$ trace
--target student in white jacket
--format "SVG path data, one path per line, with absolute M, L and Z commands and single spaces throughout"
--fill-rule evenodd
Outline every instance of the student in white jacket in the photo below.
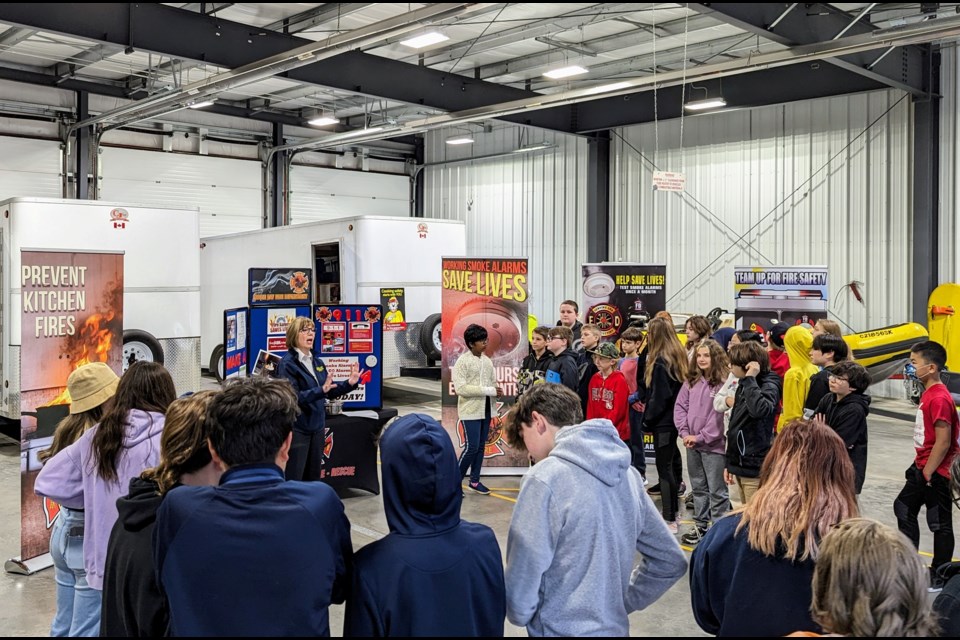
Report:
M 461 455 L 459 464 L 461 477 L 465 477 L 468 470 L 470 471 L 469 489 L 484 496 L 491 492 L 480 482 L 480 475 L 492 412 L 492 398 L 502 396 L 502 390 L 496 383 L 496 376 L 492 361 L 483 353 L 487 346 L 488 338 L 487 330 L 480 325 L 470 324 L 464 332 L 464 340 L 469 350 L 458 358 L 453 368 L 452 375 L 453 386 L 458 398 L 458 410 L 459 420 L 463 423 L 466 443 Z
M 739 380 L 731 372 L 727 379 L 718 391 L 714 397 L 714 410 L 724 414 L 724 432 L 726 432 L 729 426 L 731 411 Z M 733 346 L 745 341 L 755 341 L 762 344 L 762 338 L 757 332 L 750 330 L 739 330 L 733 334 L 728 343 L 727 347 L 727 351 Z

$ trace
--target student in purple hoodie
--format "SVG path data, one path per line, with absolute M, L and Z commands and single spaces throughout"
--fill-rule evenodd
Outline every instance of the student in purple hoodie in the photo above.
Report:
M 711 521 L 715 522 L 729 511 L 730 505 L 727 486 L 722 473 L 726 465 L 723 415 L 714 409 L 714 397 L 724 382 L 729 366 L 729 361 L 726 353 L 719 343 L 711 339 L 705 339 L 695 348 L 694 363 L 678 395 L 674 410 L 674 421 L 687 452 L 687 466 L 691 481 L 694 500 L 694 514 L 695 528 L 681 537 L 682 543 L 695 546 L 704 536 Z
M 127 494 L 130 480 L 159 461 L 160 439 L 167 406 L 177 397 L 172 378 L 162 365 L 149 362 L 137 362 L 128 369 L 119 382 L 112 407 L 98 424 L 87 431 L 74 443 L 46 462 L 35 481 L 35 492 L 68 508 L 84 510 L 84 538 L 83 553 L 87 582 L 98 594 L 102 594 L 104 569 L 109 535 L 118 516 L 116 500 Z M 99 609 L 96 626 L 99 629 Z

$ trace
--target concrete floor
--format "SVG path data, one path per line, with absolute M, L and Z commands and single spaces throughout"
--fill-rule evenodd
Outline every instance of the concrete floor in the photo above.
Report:
M 884 400 L 875 402 L 875 407 L 910 419 L 887 417 L 874 414 L 870 418 L 870 454 L 867 478 L 861 499 L 863 515 L 896 527 L 891 503 L 903 484 L 903 472 L 912 460 L 912 407 L 902 402 Z M 0 577 L 0 630 L 6 636 L 46 636 L 55 608 L 55 584 L 52 570 L 45 570 L 28 577 L 5 574 Z M 631 636 L 705 636 L 696 624 L 690 609 L 688 584 L 684 578 L 649 609 L 630 615 Z M 17 555 L 19 548 L 19 446 L 8 441 L 0 446 L 0 554 L 4 559 Z M 496 532 L 501 548 L 505 553 L 507 532 L 520 480 L 516 477 L 486 477 L 483 482 L 496 489 L 490 497 L 468 495 L 464 501 L 462 515 L 464 519 L 487 524 Z M 346 510 L 353 527 L 353 545 L 357 549 L 384 535 L 387 528 L 380 497 L 356 490 L 345 499 Z M 397 407 L 401 415 L 417 411 L 439 418 L 439 383 L 414 381 L 395 388 L 385 388 L 386 404 Z M 341 633 L 344 607 L 336 606 L 331 609 L 331 630 L 335 636 Z M 932 543 L 930 533 L 922 526 L 921 553 L 928 559 Z M 525 636 L 526 631 L 506 623 L 506 636 Z M 960 531 L 960 518 L 955 511 L 955 529 Z M 651 464 L 651 481 L 655 480 L 655 470 Z M 205 386 L 213 387 L 213 383 L 205 378 Z M 434 396 L 415 393 L 419 389 Z

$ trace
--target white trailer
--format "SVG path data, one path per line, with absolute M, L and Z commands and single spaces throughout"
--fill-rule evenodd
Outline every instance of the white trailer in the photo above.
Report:
M 173 377 L 178 393 L 198 390 L 200 383 L 200 310 L 199 221 L 198 211 L 95 201 L 30 198 L 17 198 L 0 202 L 0 281 L 2 288 L 0 303 L 0 370 L 3 382 L 0 386 L 0 417 L 18 421 L 20 415 L 21 298 L 19 281 L 21 249 L 41 249 L 75 251 L 107 251 L 124 253 L 123 370 L 138 359 L 162 362 Z M 124 228 L 111 214 L 118 209 L 127 214 Z
M 384 378 L 400 376 L 400 367 L 426 366 L 440 357 L 441 257 L 466 255 L 465 226 L 463 222 L 437 219 L 362 216 L 312 223 L 280 227 L 201 239 L 202 325 L 201 357 L 212 373 L 221 377 L 223 368 L 223 310 L 248 305 L 248 269 L 253 268 L 311 267 L 314 271 L 313 303 L 358 304 L 379 304 L 381 288 L 404 288 L 406 331 L 384 333 Z

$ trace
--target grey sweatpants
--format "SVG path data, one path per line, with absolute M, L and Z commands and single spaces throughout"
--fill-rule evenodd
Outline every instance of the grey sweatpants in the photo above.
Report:
M 687 460 L 688 472 L 691 482 L 694 499 L 694 521 L 699 528 L 705 529 L 711 521 L 715 522 L 729 511 L 731 507 L 729 500 L 728 488 L 724 480 L 723 473 L 726 466 L 726 459 L 724 454 L 706 452 L 695 449 L 687 449 Z

